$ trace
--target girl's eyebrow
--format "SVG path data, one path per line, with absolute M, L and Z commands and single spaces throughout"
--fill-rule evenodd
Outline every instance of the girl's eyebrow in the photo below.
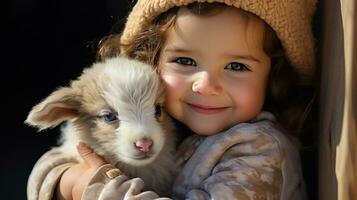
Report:
M 166 48 L 165 47 L 164 52 L 175 53 L 191 53 L 194 51 L 178 47 L 169 47 L 171 48 Z
M 227 54 L 227 58 L 228 57 L 235 59 L 240 59 L 249 60 L 260 63 L 262 62 L 257 58 L 252 55 L 248 54 L 244 55 L 239 55 Z

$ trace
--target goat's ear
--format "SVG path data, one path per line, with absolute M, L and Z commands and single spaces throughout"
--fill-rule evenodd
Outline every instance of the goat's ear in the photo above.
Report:
M 66 87 L 58 89 L 40 103 L 33 107 L 26 119 L 25 123 L 37 127 L 41 132 L 41 130 L 54 127 L 58 125 L 63 121 L 70 120 L 78 116 L 78 110 L 80 106 L 81 101 L 80 94 L 76 93 L 74 89 Z

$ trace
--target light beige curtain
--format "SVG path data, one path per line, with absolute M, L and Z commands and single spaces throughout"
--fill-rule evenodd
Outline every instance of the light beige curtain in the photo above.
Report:
M 324 200 L 348 200 L 357 199 L 357 90 L 357 5 L 356 0 L 325 0 L 323 23 L 324 23 L 322 52 L 321 73 L 320 108 L 320 137 L 319 160 L 319 199 Z

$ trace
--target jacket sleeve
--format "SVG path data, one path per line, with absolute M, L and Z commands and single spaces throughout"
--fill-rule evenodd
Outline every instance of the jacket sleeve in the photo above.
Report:
M 225 132 L 205 138 L 187 162 L 175 182 L 174 195 L 174 199 L 203 199 L 244 199 L 281 199 L 284 181 L 284 167 L 283 162 L 286 153 L 280 143 L 279 137 L 273 134 L 278 131 L 272 127 L 272 123 L 268 122 L 257 122 L 252 124 L 245 123 L 237 125 Z M 299 185 L 300 177 L 295 181 L 291 181 L 291 184 Z M 299 161 L 295 164 L 300 165 Z
M 55 191 L 56 186 L 62 175 L 67 169 L 76 163 L 76 161 L 73 157 L 68 155 L 63 152 L 58 148 L 53 148 L 53 149 L 44 154 L 36 163 L 32 170 L 28 180 L 27 187 L 27 198 L 30 200 L 48 200 L 52 199 Z
M 113 199 L 120 200 L 167 200 L 170 198 L 160 198 L 155 192 L 149 191 L 142 191 L 144 184 L 143 180 L 139 178 L 135 178 L 129 179 L 126 175 L 120 174 L 115 177 L 108 176 L 108 172 L 114 169 L 113 165 L 107 164 L 100 167 L 90 181 L 83 193 L 82 198 L 84 200 L 111 200 Z

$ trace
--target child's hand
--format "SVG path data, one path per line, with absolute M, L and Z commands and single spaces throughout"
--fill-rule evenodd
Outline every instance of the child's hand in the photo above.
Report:
M 82 158 L 83 158 L 84 162 L 75 165 L 69 168 L 62 176 L 58 186 L 57 187 L 57 195 L 56 193 L 58 199 L 63 199 L 70 200 L 68 199 L 80 200 L 83 192 L 86 186 L 98 168 L 103 165 L 108 163 L 102 158 L 98 155 L 89 147 L 83 143 L 79 143 L 77 146 L 77 150 Z

